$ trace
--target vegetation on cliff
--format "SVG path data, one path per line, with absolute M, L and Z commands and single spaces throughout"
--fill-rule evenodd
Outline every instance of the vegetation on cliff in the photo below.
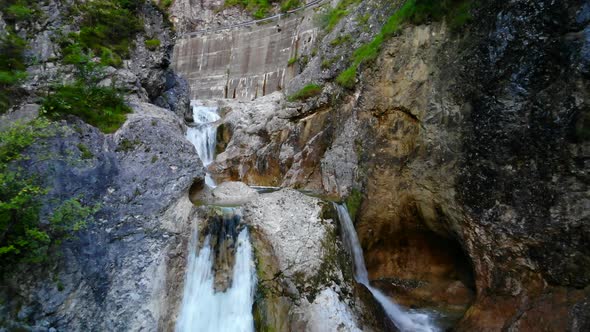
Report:
M 41 118 L 27 124 L 16 123 L 9 128 L 0 132 L 0 274 L 6 273 L 14 264 L 27 263 L 40 263 L 45 261 L 49 258 L 52 251 L 65 239 L 69 238 L 72 233 L 84 228 L 91 215 L 96 211 L 95 207 L 84 206 L 76 196 L 61 202 L 44 218 L 41 217 L 41 197 L 47 193 L 48 189 L 42 187 L 40 178 L 29 174 L 20 164 L 28 159 L 24 153 L 26 149 L 44 139 L 54 136 L 56 132 L 48 120 Z
M 355 83 L 357 69 L 361 64 L 372 61 L 378 56 L 383 42 L 398 33 L 403 23 L 421 24 L 431 20 L 441 20 L 446 19 L 451 29 L 456 30 L 470 20 L 470 16 L 471 0 L 407 0 L 401 8 L 391 15 L 378 34 L 369 42 L 363 45 L 354 51 L 352 59 L 352 64 L 337 77 L 336 82 L 342 86 L 348 88 L 354 87 Z
M 129 56 L 129 50 L 132 45 L 132 41 L 136 34 L 143 31 L 143 22 L 138 16 L 138 11 L 144 0 L 126 0 L 122 1 L 106 0 L 99 0 L 81 4 L 72 8 L 73 14 L 81 16 L 79 32 L 69 34 L 61 39 L 63 56 L 67 58 L 78 49 L 100 56 L 103 63 L 107 65 L 120 66 L 123 60 Z
M 301 89 L 292 95 L 288 97 L 288 101 L 304 100 L 320 94 L 321 93 L 323 88 L 321 85 L 315 84 L 312 83 L 305 86 Z

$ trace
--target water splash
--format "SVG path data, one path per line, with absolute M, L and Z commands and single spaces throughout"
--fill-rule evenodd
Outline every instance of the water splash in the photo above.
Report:
M 191 127 L 187 130 L 187 139 L 194 145 L 199 156 L 206 169 L 215 159 L 216 136 L 217 128 L 216 123 L 220 118 L 217 112 L 217 107 L 211 107 L 203 106 L 193 102 L 191 104 L 193 111 L 193 115 L 195 126 Z M 211 176 L 207 171 L 205 179 L 205 183 L 210 187 L 213 188 L 217 185 Z
M 388 297 L 379 290 L 370 285 L 362 249 L 355 229 L 347 209 L 343 204 L 333 204 L 337 210 L 340 223 L 343 232 L 345 245 L 353 257 L 354 267 L 355 268 L 354 275 L 357 282 L 366 286 L 372 294 L 375 299 L 379 302 L 392 322 L 403 332 L 436 332 L 440 330 L 434 325 L 433 319 L 427 314 L 413 311 L 407 311 L 395 303 Z
M 201 250 L 197 252 L 197 233 L 193 238 L 189 255 L 189 260 L 180 315 L 176 323 L 176 332 L 254 332 L 254 324 L 252 310 L 256 281 L 252 250 L 247 229 L 243 229 L 238 236 L 235 263 L 233 269 L 233 277 L 231 286 L 225 292 L 214 292 L 213 254 L 210 242 L 210 236 L 208 235 Z

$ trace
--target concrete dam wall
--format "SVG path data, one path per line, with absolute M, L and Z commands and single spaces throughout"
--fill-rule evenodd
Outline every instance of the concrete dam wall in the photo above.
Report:
M 182 36 L 176 41 L 173 59 L 173 66 L 176 71 L 188 80 L 191 88 L 191 99 L 215 99 L 220 98 L 253 99 L 282 89 L 289 80 L 294 77 L 296 68 L 288 65 L 289 59 L 295 58 L 303 54 L 308 54 L 319 29 L 314 26 L 313 17 L 315 7 L 321 0 L 297 13 L 284 15 L 213 31 L 200 31 Z

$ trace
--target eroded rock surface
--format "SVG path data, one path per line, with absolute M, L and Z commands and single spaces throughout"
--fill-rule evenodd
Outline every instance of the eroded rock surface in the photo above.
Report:
M 335 233 L 335 221 L 327 215 L 331 205 L 293 190 L 286 189 L 273 193 L 260 195 L 260 197 L 244 207 L 244 220 L 251 225 L 256 253 L 258 272 L 258 291 L 260 295 L 255 305 L 255 313 L 257 328 L 273 327 L 280 331 L 312 331 L 339 330 L 346 331 L 371 330 L 371 326 L 359 319 L 361 308 L 360 304 L 356 304 L 352 295 L 353 288 L 351 270 L 342 246 Z

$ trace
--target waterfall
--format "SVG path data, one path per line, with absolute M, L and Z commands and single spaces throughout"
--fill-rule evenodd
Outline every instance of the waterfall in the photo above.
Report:
M 187 131 L 187 138 L 195 147 L 199 157 L 206 169 L 214 160 L 216 143 L 216 134 L 217 128 L 216 123 L 220 118 L 217 112 L 217 107 L 212 107 L 202 106 L 195 102 L 191 102 L 195 127 L 189 127 Z M 210 187 L 214 188 L 216 185 L 208 171 L 205 178 L 205 183 Z
M 247 228 L 245 227 L 237 234 L 241 218 L 236 208 L 222 208 L 223 214 L 221 220 L 213 220 L 213 224 L 208 224 L 203 227 L 206 235 L 203 245 L 199 251 L 199 235 L 196 230 L 191 240 L 182 303 L 175 330 L 179 332 L 254 332 L 254 324 L 252 312 L 256 280 L 252 249 Z M 187 130 L 187 138 L 195 147 L 199 157 L 206 168 L 214 161 L 215 154 L 217 122 L 220 118 L 215 107 L 205 107 L 193 101 L 192 106 L 195 125 Z M 233 258 L 233 269 L 231 273 L 231 282 L 224 291 L 216 291 L 216 273 L 222 273 L 217 267 L 230 265 L 222 264 L 215 260 L 227 260 L 229 256 Z M 205 181 L 210 188 L 215 188 L 215 182 L 207 171 Z M 229 274 L 222 274 L 227 279 Z
M 347 209 L 343 204 L 334 204 L 337 210 L 339 219 L 343 234 L 345 245 L 353 257 L 354 269 L 354 275 L 357 282 L 366 286 L 375 298 L 381 305 L 392 322 L 403 332 L 433 332 L 438 331 L 433 322 L 431 317 L 427 314 L 413 311 L 408 311 L 403 309 L 379 290 L 370 285 L 362 249 L 355 229 Z
M 256 280 L 252 249 L 247 228 L 244 228 L 238 235 L 236 243 L 235 261 L 233 269 L 231 286 L 222 292 L 215 292 L 215 276 L 213 270 L 215 248 L 212 247 L 212 235 L 208 234 L 205 239 L 202 248 L 198 251 L 198 234 L 194 234 L 191 244 L 180 315 L 176 323 L 176 332 L 250 332 L 254 331 L 254 324 L 252 311 Z M 226 208 L 225 212 L 235 213 L 235 209 Z

